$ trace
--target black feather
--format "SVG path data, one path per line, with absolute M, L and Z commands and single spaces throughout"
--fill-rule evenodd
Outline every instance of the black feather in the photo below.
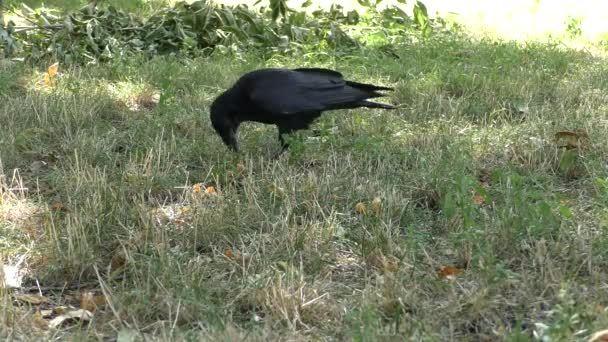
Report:
M 215 99 L 211 106 L 210 115 L 213 126 L 226 145 L 238 151 L 236 132 L 241 122 L 252 121 L 277 125 L 279 132 L 279 138 L 284 151 L 288 146 L 283 138 L 283 134 L 306 128 L 326 110 L 366 107 L 370 108 L 395 109 L 392 105 L 373 102 L 367 99 L 386 96 L 378 91 L 392 90 L 392 88 L 344 80 L 342 74 L 333 70 L 318 68 L 300 68 L 292 70 L 284 69 L 263 69 L 250 72 L 244 75 L 229 89 Z

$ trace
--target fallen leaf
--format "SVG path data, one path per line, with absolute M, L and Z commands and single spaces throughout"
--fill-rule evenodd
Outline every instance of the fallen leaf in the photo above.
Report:
M 124 251 L 120 250 L 112 256 L 110 264 L 110 272 L 113 272 L 122 268 L 126 265 L 126 257 L 123 252 Z
M 473 202 L 480 205 L 484 203 L 485 201 L 484 197 L 479 194 L 475 194 L 473 197 Z
M 398 271 L 399 267 L 399 261 L 396 257 L 392 256 L 385 256 L 382 254 L 370 254 L 365 259 L 368 265 L 373 266 L 373 267 L 383 271 L 385 273 L 394 273 Z
M 106 302 L 105 296 L 101 295 L 97 295 L 92 291 L 80 291 L 80 308 L 88 311 L 94 313 L 98 306 L 103 306 Z
M 92 319 L 93 315 L 90 311 L 79 309 L 77 310 L 73 310 L 61 315 L 56 317 L 49 322 L 49 327 L 54 328 L 58 327 L 67 321 L 76 320 L 84 321 L 88 321 Z
M 51 209 L 57 211 L 66 211 L 67 209 L 62 202 L 58 201 L 56 201 L 51 204 Z
M 362 202 L 360 202 L 356 204 L 355 209 L 355 213 L 362 215 L 364 215 L 366 212 L 366 205 Z
M 39 312 L 41 316 L 41 317 L 45 318 L 49 317 L 53 315 L 53 310 L 52 310 L 46 309 L 48 310 L 40 310 Z
M 285 190 L 281 187 L 278 186 L 274 184 L 270 184 L 268 188 L 270 192 L 276 195 L 284 195 Z
M 385 272 L 390 272 L 394 273 L 398 271 L 399 267 L 399 261 L 397 258 L 393 257 L 385 257 L 383 261 L 383 265 Z
M 280 261 L 276 263 L 277 268 L 281 271 L 286 272 L 289 268 L 289 264 L 285 261 Z
M 43 80 L 43 84 L 48 87 L 51 86 L 51 79 L 48 73 L 44 73 Z
M 237 170 L 239 174 L 240 174 L 244 173 L 246 169 L 245 165 L 241 162 L 240 161 L 237 165 Z
M 48 75 L 52 78 L 56 76 L 57 75 L 59 63 L 55 63 L 48 67 L 47 71 Z
M 36 175 L 42 174 L 43 172 L 47 171 L 48 167 L 48 163 L 44 161 L 35 161 L 30 164 L 30 170 Z
M 34 327 L 43 330 L 47 330 L 49 327 L 49 321 L 46 320 L 41 312 L 36 312 L 33 317 L 32 324 Z
M 366 257 L 365 261 L 366 259 L 367 264 L 376 268 L 383 268 L 385 263 L 384 259 L 385 259 L 383 255 L 381 254 L 371 254 L 367 256 Z
M 87 310 L 91 312 L 95 312 L 97 307 L 93 299 L 94 294 L 90 291 L 81 291 L 80 294 L 80 298 L 79 300 L 80 304 L 80 308 Z
M 381 210 L 381 205 L 382 201 L 380 197 L 376 197 L 372 200 L 371 204 L 371 208 L 373 212 L 377 215 L 379 215 Z
M 20 301 L 28 303 L 33 305 L 37 305 L 50 302 L 49 299 L 43 296 L 35 294 L 20 294 L 15 296 L 16 299 Z
M 196 183 L 198 184 L 194 184 L 192 188 L 193 193 L 198 193 L 202 191 L 204 184 L 202 183 Z
M 232 250 L 230 249 L 225 249 L 224 251 L 224 255 L 229 258 L 234 258 L 235 256 Z
M 61 315 L 69 311 L 67 306 L 58 306 L 53 308 L 53 314 L 57 315 Z
M 23 266 L 20 262 L 15 265 L 5 265 L 2 263 L 0 263 L 0 288 L 20 288 L 23 281 L 24 273 Z
M 238 254 L 235 258 L 237 262 L 241 265 L 245 265 L 250 263 L 249 262 L 251 261 L 251 255 L 247 254 Z
M 464 270 L 458 268 L 453 266 L 447 266 L 445 267 L 444 267 L 437 273 L 440 278 L 443 278 L 453 280 L 456 276 L 464 274 Z
M 590 339 L 589 342 L 608 342 L 608 329 L 606 329 L 594 333 Z
M 160 224 L 164 224 L 168 223 L 171 219 L 171 218 L 167 212 L 166 212 L 161 208 L 154 208 L 148 211 L 150 215 L 154 220 L 155 221 Z
M 118 333 L 117 337 L 116 342 L 135 342 L 138 336 L 138 331 L 134 329 L 124 328 L 122 328 Z
M 580 129 L 575 131 L 559 131 L 555 133 L 554 138 L 555 136 L 555 141 L 558 147 L 562 147 L 568 149 L 573 149 L 582 147 L 587 143 L 588 135 L 584 130 Z
M 133 98 L 129 98 L 129 106 L 131 110 L 136 111 L 140 110 L 142 108 L 149 110 L 153 110 L 158 104 L 160 99 L 160 93 L 147 91 L 140 94 Z

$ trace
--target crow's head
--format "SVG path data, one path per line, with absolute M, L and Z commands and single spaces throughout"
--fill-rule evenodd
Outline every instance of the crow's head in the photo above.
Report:
M 234 115 L 231 108 L 229 99 L 223 94 L 216 98 L 210 107 L 210 117 L 212 125 L 225 144 L 236 152 L 238 149 L 236 138 L 236 131 L 239 124 L 235 119 Z

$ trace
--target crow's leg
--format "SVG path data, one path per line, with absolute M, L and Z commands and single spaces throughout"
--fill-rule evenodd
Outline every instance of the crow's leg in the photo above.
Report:
M 278 138 L 280 142 L 282 147 L 282 151 L 284 151 L 288 149 L 289 145 L 285 140 L 283 136 L 291 133 L 295 130 L 293 128 L 286 126 L 279 126 L 278 129 Z
M 285 141 L 284 135 L 288 135 L 294 131 L 294 129 L 288 126 L 287 126 L 282 125 L 278 126 L 278 138 L 281 144 L 281 150 L 276 153 L 274 157 L 274 158 L 278 158 L 279 157 L 289 148 L 289 144 Z
M 285 152 L 289 148 L 289 144 L 285 140 L 284 136 L 293 132 L 304 129 L 308 129 L 310 125 L 315 119 L 321 115 L 321 112 L 308 112 L 306 113 L 302 113 L 296 118 L 289 118 L 289 121 L 284 121 L 277 124 L 278 130 L 278 137 L 282 147 L 282 149 L 277 156 L 278 156 Z

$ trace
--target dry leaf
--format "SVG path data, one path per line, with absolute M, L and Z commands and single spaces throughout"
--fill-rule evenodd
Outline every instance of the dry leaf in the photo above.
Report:
M 608 329 L 606 329 L 597 332 L 593 334 L 589 341 L 590 342 L 608 342 Z
M 229 258 L 234 258 L 235 256 L 232 250 L 230 249 L 225 249 L 224 251 L 224 255 Z
M 150 215 L 154 220 L 155 221 L 160 224 L 165 224 L 169 222 L 171 218 L 170 217 L 167 212 L 166 212 L 161 208 L 154 208 L 149 210 Z
M 44 73 L 44 75 L 43 84 L 48 87 L 51 86 L 52 83 L 51 78 L 48 73 Z
M 216 194 L 216 190 L 215 187 L 211 186 L 210 186 L 206 188 L 205 193 L 210 194 Z
M 588 134 L 583 130 L 577 130 L 575 131 L 559 131 L 555 133 L 554 138 L 555 136 L 555 141 L 558 147 L 562 147 L 568 149 L 573 149 L 583 147 L 586 143 L 588 138 Z
M 440 278 L 450 279 L 451 280 L 455 278 L 456 276 L 464 274 L 464 270 L 458 268 L 453 266 L 447 266 L 445 267 L 444 267 L 437 273 Z
M 48 67 L 47 72 L 47 73 L 50 77 L 51 78 L 55 77 L 57 75 L 59 63 L 55 63 Z
M 193 193 L 198 193 L 202 191 L 204 184 L 202 183 L 196 183 L 198 184 L 194 184 L 192 188 Z
M 30 164 L 30 169 L 34 174 L 38 175 L 48 170 L 48 163 L 44 161 L 35 161 Z
M 396 257 L 392 256 L 385 256 L 381 254 L 371 254 L 366 257 L 366 261 L 368 265 L 373 266 L 373 267 L 383 271 L 385 274 L 390 273 L 396 273 L 399 268 L 399 261 Z
M 35 328 L 43 330 L 47 330 L 49 327 L 49 322 L 42 317 L 44 317 L 42 313 L 40 312 L 36 312 L 33 317 L 32 324 Z
M 95 295 L 93 298 L 93 300 L 98 307 L 101 306 L 105 305 L 107 301 L 105 296 L 100 294 L 101 295 Z
M 383 264 L 385 272 L 389 272 L 394 273 L 398 271 L 399 267 L 399 261 L 397 258 L 390 256 L 392 257 L 386 257 Z
M 28 303 L 33 305 L 37 305 L 50 302 L 49 299 L 43 296 L 35 294 L 20 294 L 15 296 L 16 299 L 20 301 Z
M 377 215 L 379 215 L 381 210 L 381 204 L 382 202 L 380 197 L 376 197 L 372 200 L 371 204 L 371 208 L 373 212 Z
M 120 250 L 112 256 L 110 266 L 110 272 L 113 272 L 124 267 L 126 264 L 126 257 L 123 252 L 124 251 Z
M 383 268 L 384 266 L 384 256 L 381 254 L 371 254 L 367 256 L 365 260 L 366 260 L 367 264 L 376 268 Z
M 67 209 L 62 202 L 58 201 L 56 201 L 51 204 L 51 209 L 57 211 L 66 211 Z
M 362 202 L 358 202 L 355 207 L 355 211 L 357 214 L 364 215 L 366 212 L 366 205 Z
M 134 329 L 124 328 L 122 328 L 118 333 L 117 337 L 116 342 L 133 342 L 137 340 L 138 335 L 138 331 Z
M 240 265 L 244 265 L 249 264 L 249 263 L 251 260 L 251 255 L 247 254 L 238 254 L 235 258 L 238 262 Z
M 485 201 L 484 197 L 479 194 L 475 194 L 473 197 L 473 202 L 480 205 L 484 203 Z
M 69 311 L 67 306 L 58 306 L 53 308 L 53 314 L 57 315 L 61 315 Z
M 289 264 L 285 261 L 278 261 L 280 262 L 276 262 L 276 266 L 278 270 L 285 272 L 288 270 L 289 270 Z
M 276 184 L 270 184 L 268 188 L 270 192 L 276 195 L 284 195 L 285 190 L 281 187 L 274 185 Z
M 65 322 L 69 320 L 73 320 L 77 319 L 81 321 L 88 321 L 92 319 L 93 315 L 90 311 L 79 309 L 77 310 L 73 310 L 54 318 L 49 323 L 50 328 L 57 328 Z
M 22 284 L 24 275 L 23 265 L 19 262 L 15 265 L 6 265 L 0 262 L 0 288 L 20 288 Z
M 45 310 L 40 310 L 39 313 L 43 318 L 47 318 L 53 315 L 53 310 L 47 309 Z
M 80 291 L 80 308 L 91 312 L 95 312 L 98 306 L 103 306 L 106 302 L 105 296 L 101 295 L 95 295 L 93 291 Z
M 91 312 L 95 312 L 97 307 L 93 299 L 94 294 L 90 291 L 81 291 L 80 294 L 80 308 L 87 310 Z
M 237 170 L 239 174 L 240 174 L 244 173 L 246 169 L 245 165 L 241 162 L 240 161 L 237 165 Z

